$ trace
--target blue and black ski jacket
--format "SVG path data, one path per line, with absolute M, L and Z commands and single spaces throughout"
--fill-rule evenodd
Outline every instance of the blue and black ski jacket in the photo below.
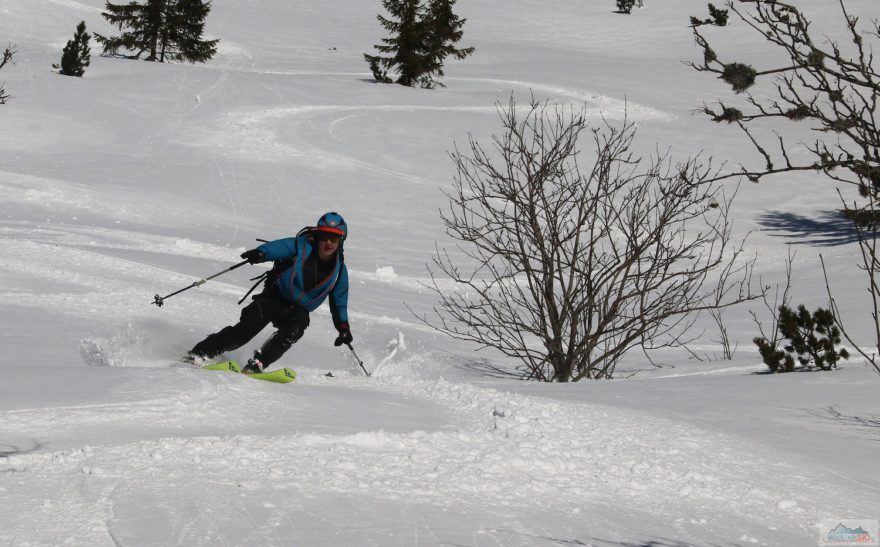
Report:
M 257 248 L 263 252 L 268 260 L 275 261 L 289 262 L 289 266 L 283 269 L 275 281 L 275 286 L 282 298 L 311 312 L 318 308 L 329 295 L 330 307 L 334 324 L 338 328 L 340 324 L 348 322 L 347 309 L 349 286 L 347 270 L 344 261 L 340 259 L 341 249 L 336 253 L 335 262 L 328 276 L 320 280 L 311 289 L 305 290 L 304 267 L 306 260 L 318 260 L 317 251 L 309 235 L 300 236 L 275 240 L 261 245 Z

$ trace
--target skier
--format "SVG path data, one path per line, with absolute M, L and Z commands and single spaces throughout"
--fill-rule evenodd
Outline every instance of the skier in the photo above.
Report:
M 338 332 L 334 345 L 350 344 L 353 339 L 347 318 L 348 278 L 342 247 L 347 235 L 347 226 L 343 218 L 335 212 L 329 212 L 320 217 L 315 227 L 303 230 L 298 236 L 269 242 L 240 254 L 251 264 L 274 261 L 275 265 L 268 275 L 262 292 L 253 297 L 253 301 L 242 310 L 239 322 L 208 336 L 192 348 L 187 356 L 187 360 L 208 359 L 243 346 L 270 323 L 277 329 L 247 363 L 242 372 L 247 374 L 259 372 L 280 358 L 304 333 L 309 324 L 309 312 L 316 310 L 328 296 L 333 323 Z

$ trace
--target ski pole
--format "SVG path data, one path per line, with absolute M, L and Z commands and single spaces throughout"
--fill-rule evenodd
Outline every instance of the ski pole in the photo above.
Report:
M 248 263 L 248 260 L 244 260 L 218 273 L 195 282 L 189 286 L 162 297 L 156 294 L 152 303 L 160 307 L 164 304 L 164 300 L 192 288 L 200 286 L 210 280 L 244 265 Z
M 364 372 L 367 377 L 370 377 L 371 375 L 366 369 L 364 366 L 364 363 L 360 360 L 351 344 L 347 342 L 347 346 L 351 351 L 354 357 L 357 361 L 361 368 Z

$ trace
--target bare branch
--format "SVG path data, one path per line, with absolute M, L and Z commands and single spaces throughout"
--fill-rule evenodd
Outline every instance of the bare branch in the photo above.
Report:
M 676 164 L 662 154 L 645 161 L 631 151 L 636 132 L 634 124 L 625 120 L 619 127 L 604 120 L 601 127 L 589 129 L 584 111 L 535 101 L 519 109 L 512 98 L 497 110 L 504 131 L 492 138 L 489 150 L 471 138 L 465 152 L 456 147 L 451 155 L 457 169 L 448 210 L 440 213 L 448 235 L 461 243 L 460 249 L 470 262 L 461 266 L 438 248 L 430 287 L 440 299 L 433 318 L 420 317 L 425 323 L 453 337 L 496 350 L 523 363 L 528 378 L 563 382 L 612 377 L 617 361 L 631 349 L 681 345 L 696 313 L 725 307 L 756 297 L 746 288 L 716 291 L 707 280 L 719 269 L 726 269 L 726 280 L 751 271 L 740 264 L 741 249 L 731 248 L 729 211 L 732 198 L 710 181 L 719 174 L 711 165 L 692 158 Z M 578 139 L 590 129 L 595 159 L 589 171 L 581 171 Z M 460 290 L 450 291 L 436 283 L 435 271 L 453 280 Z
M 792 62 L 782 67 L 773 67 L 757 70 L 741 63 L 723 62 L 697 27 L 693 31 L 696 42 L 703 51 L 703 63 L 688 63 L 697 70 L 717 74 L 733 86 L 735 91 L 742 92 L 763 76 L 776 74 L 777 99 L 756 100 L 751 94 L 747 99 L 753 110 L 749 112 L 720 103 L 720 110 L 704 107 L 699 110 L 718 122 L 735 123 L 766 161 L 762 169 L 742 167 L 736 175 L 744 174 L 756 182 L 763 177 L 784 172 L 811 171 L 821 172 L 833 180 L 855 186 L 862 196 L 873 201 L 880 199 L 880 130 L 877 119 L 880 76 L 874 67 L 873 48 L 867 41 L 877 33 L 859 31 L 858 19 L 849 14 L 843 1 L 838 2 L 846 24 L 846 32 L 854 47 L 854 54 L 848 56 L 833 40 L 826 40 L 826 46 L 819 45 L 810 33 L 810 21 L 797 7 L 777 0 L 738 0 L 727 5 L 766 42 L 786 53 Z M 788 144 L 777 133 L 779 161 L 749 128 L 750 122 L 768 118 L 784 119 L 793 123 L 809 123 L 812 130 L 823 136 L 814 145 L 805 147 L 816 157 L 814 162 L 797 165 L 791 164 Z M 835 146 L 825 145 L 825 136 L 835 139 Z M 739 9 L 737 5 L 752 5 L 750 12 Z
M 796 253 L 789 247 L 785 264 L 786 268 L 785 283 L 780 297 L 780 285 L 776 283 L 773 293 L 773 303 L 769 302 L 769 289 L 764 292 L 762 299 L 764 305 L 771 319 L 769 332 L 765 332 L 762 323 L 758 318 L 756 313 L 750 309 L 749 312 L 758 328 L 761 335 L 760 338 L 764 340 L 768 343 L 768 347 L 773 351 L 778 350 L 781 340 L 779 329 L 779 311 L 780 307 L 788 307 L 790 302 L 790 294 L 793 263 Z
M 877 250 L 878 237 L 876 226 L 865 227 L 861 223 L 855 222 L 862 262 L 859 267 L 865 272 L 869 280 L 868 292 L 870 297 L 871 312 L 875 351 L 870 353 L 863 350 L 861 346 L 856 343 L 844 326 L 841 312 L 832 294 L 823 257 L 820 255 L 827 294 L 829 298 L 830 306 L 836 323 L 844 337 L 854 350 L 859 353 L 876 372 L 880 373 L 880 321 L 878 321 L 878 312 L 880 312 L 880 286 L 877 279 L 880 272 L 880 259 L 878 259 Z M 855 208 L 851 208 L 841 195 L 844 208 L 847 212 L 856 212 Z M 872 219 L 875 211 L 870 209 Z
M 16 50 L 14 44 L 10 44 L 4 51 L 0 60 L 0 69 L 2 69 L 7 63 L 11 62 Z M 0 104 L 5 104 L 10 97 L 6 92 L 4 88 L 5 82 L 2 84 L 0 84 Z

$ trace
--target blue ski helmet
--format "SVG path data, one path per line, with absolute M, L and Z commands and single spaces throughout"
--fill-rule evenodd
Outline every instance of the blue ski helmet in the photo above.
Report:
M 343 241 L 347 238 L 347 225 L 342 216 L 335 212 L 328 212 L 321 216 L 317 222 L 316 229 L 319 235 L 323 233 L 336 235 L 341 237 Z

